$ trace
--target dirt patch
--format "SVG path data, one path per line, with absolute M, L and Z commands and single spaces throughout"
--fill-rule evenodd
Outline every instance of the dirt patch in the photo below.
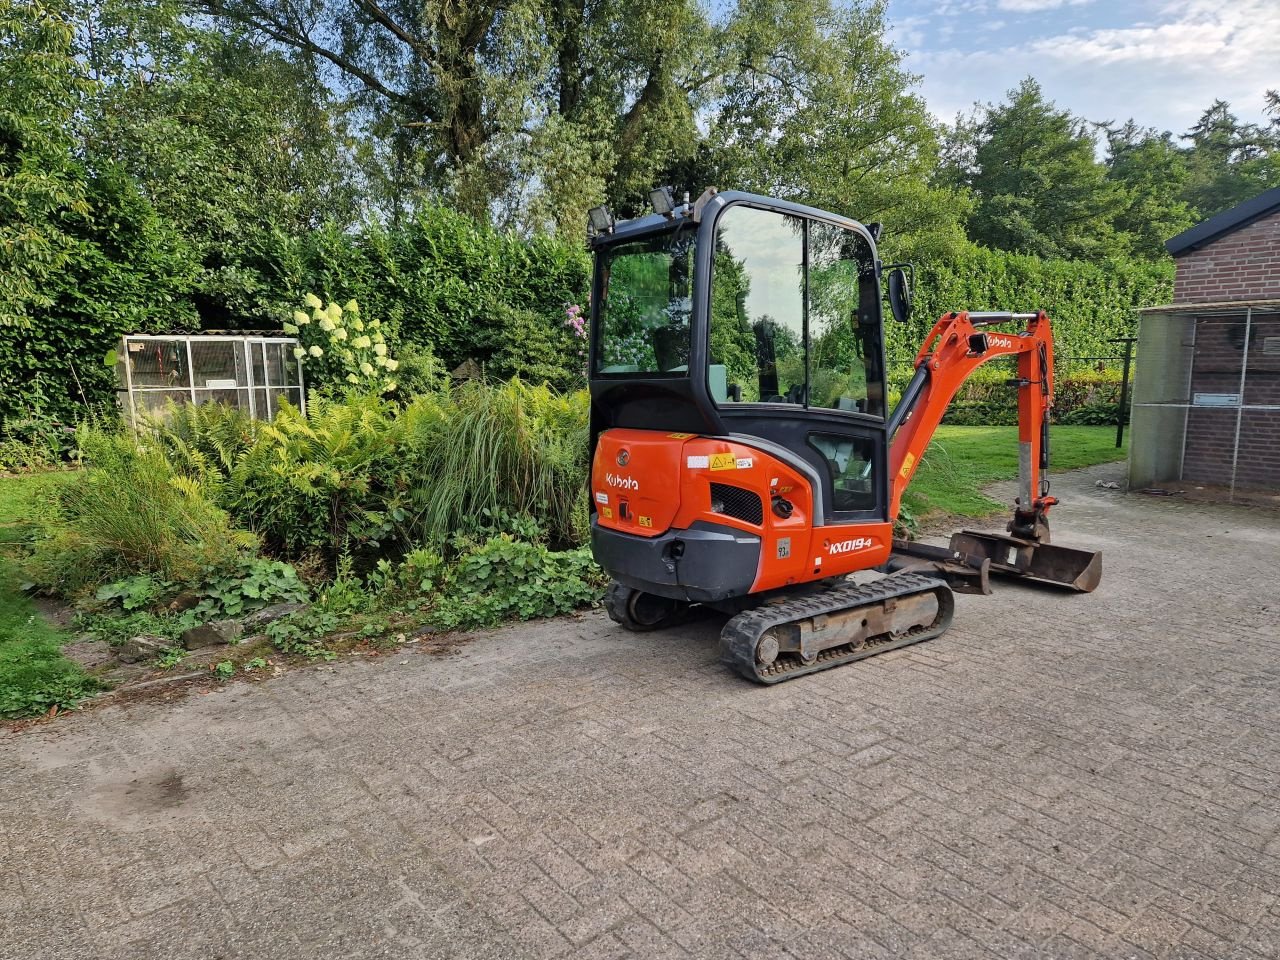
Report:
M 128 706 L 136 704 L 177 702 L 194 694 L 206 694 L 227 688 L 233 684 L 260 683 L 289 672 L 323 667 L 327 664 L 242 645 L 201 652 L 201 657 L 189 656 L 172 675 L 157 669 L 141 669 L 114 688 L 83 701 L 74 711 L 61 711 L 20 720 L 0 722 L 0 728 L 16 731 L 47 724 L 69 713 L 84 714 L 106 706 Z M 410 635 L 403 644 L 379 648 L 366 642 L 355 644 L 339 653 L 334 663 L 354 659 L 374 660 L 416 654 L 443 657 L 453 654 L 484 633 L 433 634 L 425 632 L 416 637 Z M 231 678 L 221 679 L 210 668 L 220 659 L 233 659 L 238 665 L 258 651 L 267 654 L 268 667 L 250 672 L 237 671 Z M 136 669 L 144 665 L 127 665 Z
M 170 819 L 180 816 L 189 796 L 181 772 L 172 767 L 152 767 L 129 772 L 107 780 L 76 799 L 74 804 L 86 818 L 130 830 L 139 830 L 151 825 L 158 819 Z
M 1180 481 L 1172 481 L 1156 487 L 1134 490 L 1135 494 L 1157 497 L 1177 497 L 1184 500 L 1197 502 L 1229 504 L 1280 510 L 1280 492 L 1237 488 L 1233 493 L 1229 487 Z

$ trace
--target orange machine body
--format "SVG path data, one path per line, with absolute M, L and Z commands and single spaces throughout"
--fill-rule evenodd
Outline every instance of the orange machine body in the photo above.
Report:
M 758 560 L 748 593 L 757 593 L 876 567 L 888 559 L 892 546 L 892 523 L 864 522 L 823 525 L 815 515 L 809 480 L 782 461 L 744 442 L 676 432 L 614 428 L 599 435 L 592 468 L 591 494 L 599 528 L 649 541 L 677 531 L 696 530 L 700 524 L 739 531 L 738 545 L 758 542 Z

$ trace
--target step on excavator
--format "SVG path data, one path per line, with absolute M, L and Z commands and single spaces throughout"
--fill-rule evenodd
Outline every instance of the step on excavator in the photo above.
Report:
M 591 210 L 588 236 L 594 259 L 589 354 L 591 409 L 591 539 L 594 556 L 612 579 L 605 604 L 610 617 L 629 631 L 652 630 L 676 624 L 696 605 L 728 615 L 721 636 L 722 660 L 749 680 L 772 684 L 937 637 L 952 621 L 955 591 L 987 594 L 993 573 L 1078 592 L 1091 592 L 1101 579 L 1101 554 L 1050 544 L 1049 416 L 1053 400 L 1053 343 L 1049 317 L 1044 313 L 951 312 L 939 317 L 916 356 L 913 376 L 890 410 L 881 304 L 901 323 L 910 316 L 912 270 L 909 264 L 883 264 L 876 255 L 880 228 L 810 207 L 746 193 L 708 190 L 694 202 L 675 202 L 669 187 L 652 192 L 653 214 L 618 222 L 603 206 Z M 1019 421 L 1019 493 L 1005 533 L 959 532 L 945 548 L 893 538 L 902 497 L 951 399 L 974 369 L 998 358 L 1014 358 Z

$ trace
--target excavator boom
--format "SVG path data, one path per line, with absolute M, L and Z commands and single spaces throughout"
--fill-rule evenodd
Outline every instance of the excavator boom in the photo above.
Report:
M 1050 320 L 1044 311 L 1023 314 L 951 312 L 939 318 L 917 354 L 915 372 L 886 430 L 890 438 L 891 510 L 896 518 L 902 498 L 936 429 L 957 391 L 979 366 L 995 358 L 1017 357 L 1016 375 L 1007 385 L 1018 391 L 1019 431 L 1019 490 L 1007 536 L 969 531 L 957 533 L 944 553 L 895 540 L 896 554 L 913 558 L 916 562 L 891 561 L 896 569 L 915 569 L 932 566 L 959 589 L 987 593 L 986 576 L 992 572 L 1084 592 L 1092 591 L 1101 580 L 1100 554 L 1051 545 L 1048 514 L 1057 500 L 1049 494 L 1049 425 L 1054 393 L 1053 343 Z M 1012 323 L 1024 328 L 1018 332 L 995 331 L 991 328 Z

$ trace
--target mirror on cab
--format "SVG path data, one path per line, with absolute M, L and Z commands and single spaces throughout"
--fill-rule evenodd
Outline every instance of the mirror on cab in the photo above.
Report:
M 910 316 L 912 307 L 912 285 L 908 278 L 907 270 L 900 265 L 894 265 L 888 272 L 888 298 L 891 311 L 894 318 L 898 323 L 906 323 Z M 913 275 L 915 271 L 907 264 Z

